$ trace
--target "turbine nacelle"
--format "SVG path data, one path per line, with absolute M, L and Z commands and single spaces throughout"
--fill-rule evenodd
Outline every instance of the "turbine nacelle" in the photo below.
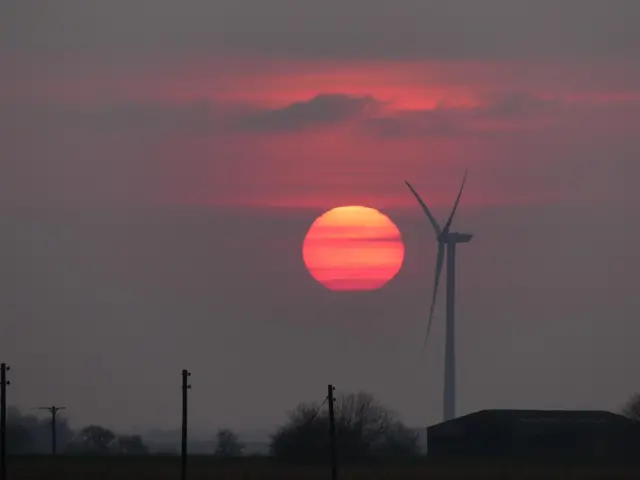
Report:
M 454 243 L 456 244 L 461 243 L 467 243 L 471 241 L 473 234 L 467 233 L 450 232 L 446 233 L 444 232 L 437 237 L 438 242 L 447 244 Z

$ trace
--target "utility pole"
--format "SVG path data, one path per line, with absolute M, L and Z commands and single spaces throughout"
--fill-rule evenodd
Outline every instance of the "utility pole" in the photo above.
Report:
M 3 362 L 0 365 L 0 480 L 6 480 L 7 476 L 7 469 L 6 448 L 7 444 L 6 439 L 6 417 L 7 413 L 6 388 L 10 383 L 7 379 L 7 373 L 11 368 Z
M 336 440 L 335 423 L 334 402 L 335 400 L 334 395 L 335 387 L 329 383 L 328 388 L 328 394 L 329 420 L 330 449 L 331 475 L 332 480 L 337 480 L 337 459 Z
M 52 417 L 51 420 L 51 437 L 52 455 L 57 455 L 57 446 L 56 423 L 56 418 L 58 411 L 66 409 L 63 405 L 62 407 L 58 407 L 54 405 L 49 407 L 40 407 L 39 410 L 46 410 L 50 412 Z
M 188 410 L 187 393 L 191 386 L 188 382 L 188 378 L 192 375 L 189 371 L 183 368 L 182 373 L 182 424 L 181 447 L 181 480 L 186 480 L 187 470 L 187 428 Z

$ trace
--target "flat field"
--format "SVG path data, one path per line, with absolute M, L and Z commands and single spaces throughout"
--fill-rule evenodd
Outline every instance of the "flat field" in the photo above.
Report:
M 570 480 L 574 479 L 599 480 L 636 480 L 640 478 L 640 467 L 524 465 L 438 464 L 423 462 L 414 462 L 404 465 L 343 466 L 339 471 L 339 480 L 377 480 L 381 479 L 408 480 L 440 479 L 535 480 Z M 176 457 L 153 456 L 139 457 L 73 457 L 60 455 L 56 458 L 41 456 L 10 457 L 8 463 L 8 480 L 178 480 L 180 476 L 180 460 Z M 212 457 L 196 456 L 189 458 L 188 480 L 265 480 L 269 479 L 288 480 L 300 479 L 319 480 L 330 480 L 330 469 L 326 466 L 295 466 L 279 465 L 265 459 L 251 459 L 223 462 Z

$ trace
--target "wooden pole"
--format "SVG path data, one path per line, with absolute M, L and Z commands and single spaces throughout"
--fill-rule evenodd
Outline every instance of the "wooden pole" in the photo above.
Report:
M 4 363 L 0 363 L 0 368 L 0 480 L 6 480 L 7 476 L 7 460 L 6 456 L 7 452 L 7 440 L 6 436 L 7 422 L 6 423 L 7 409 L 6 388 L 10 383 L 7 379 L 7 373 L 11 368 Z
M 187 428 L 188 416 L 188 397 L 187 393 L 191 386 L 188 382 L 188 378 L 192 375 L 189 371 L 183 368 L 182 373 L 182 424 L 181 447 L 181 480 L 186 480 L 187 476 L 187 436 L 188 432 Z
M 337 480 L 338 473 L 337 470 L 337 456 L 336 441 L 335 420 L 334 403 L 335 399 L 333 394 L 336 389 L 330 383 L 328 386 L 328 395 L 329 417 L 330 452 L 331 474 L 332 480 Z
M 50 407 L 40 407 L 39 410 L 48 410 L 51 414 L 51 441 L 52 455 L 57 455 L 57 442 L 56 423 L 56 419 L 58 411 L 65 409 L 67 407 L 58 407 L 54 405 Z

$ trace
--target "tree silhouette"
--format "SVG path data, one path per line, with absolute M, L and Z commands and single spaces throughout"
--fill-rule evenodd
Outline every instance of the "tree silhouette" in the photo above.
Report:
M 336 399 L 335 414 L 337 445 L 339 460 L 345 462 L 386 457 L 393 458 L 412 456 L 418 454 L 417 436 L 402 424 L 389 409 L 383 406 L 370 394 L 362 392 L 343 395 Z M 270 448 L 273 456 L 281 459 L 308 462 L 326 461 L 329 449 L 329 421 L 326 409 L 322 410 L 318 404 L 309 403 L 299 405 L 288 417 L 288 421 L 272 436 Z
M 147 446 L 144 443 L 140 435 L 119 435 L 116 439 L 116 443 L 115 448 L 116 452 L 120 454 L 137 455 L 141 455 L 149 453 Z
M 32 453 L 34 450 L 35 441 L 32 433 L 27 426 L 14 422 L 8 422 L 6 426 L 6 430 L 7 452 L 10 454 L 17 454 Z
M 272 436 L 270 446 L 271 455 L 279 459 L 306 462 L 322 461 L 326 460 L 329 446 L 328 431 L 329 427 L 327 414 L 318 415 L 320 406 L 316 403 L 298 404 L 295 410 L 288 414 L 288 421 Z
M 76 439 L 76 443 L 78 450 L 88 453 L 108 453 L 112 450 L 113 443 L 116 437 L 114 433 L 110 430 L 101 426 L 95 425 L 90 425 L 81 430 Z
M 49 417 L 40 418 L 32 414 L 23 414 L 16 406 L 9 406 L 7 409 L 7 445 L 9 453 L 49 453 L 51 450 L 51 421 Z M 57 435 L 58 445 L 61 450 L 68 444 L 75 435 L 64 417 L 58 417 L 57 422 Z
M 631 396 L 631 397 L 625 405 L 622 410 L 622 414 L 631 419 L 635 420 L 640 421 L 640 394 L 637 393 Z
M 214 455 L 220 457 L 235 457 L 242 456 L 244 451 L 245 446 L 239 439 L 236 433 L 229 429 L 220 429 L 216 434 L 216 445 Z

